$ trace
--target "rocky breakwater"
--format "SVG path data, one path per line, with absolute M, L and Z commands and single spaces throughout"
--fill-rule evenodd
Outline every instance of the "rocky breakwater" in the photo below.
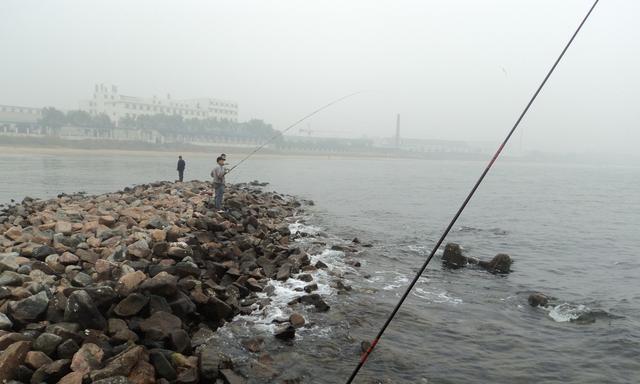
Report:
M 292 274 L 313 269 L 305 250 L 289 246 L 290 236 L 287 220 L 300 210 L 301 203 L 290 197 L 264 192 L 248 186 L 230 186 L 225 194 L 226 213 L 217 213 L 208 205 L 210 186 L 203 182 L 174 183 L 160 182 L 97 196 L 65 195 L 45 201 L 26 198 L 22 203 L 0 211 L 0 352 L 0 381 L 30 383 L 241 383 L 245 380 L 234 371 L 233 362 L 216 346 L 207 343 L 217 328 L 238 314 L 249 313 L 256 307 L 269 305 L 269 300 L 257 294 L 265 289 L 270 279 L 285 280 Z M 291 338 L 302 319 L 294 316 L 274 338 Z M 329 309 L 318 295 L 309 294 L 298 299 L 324 310 Z

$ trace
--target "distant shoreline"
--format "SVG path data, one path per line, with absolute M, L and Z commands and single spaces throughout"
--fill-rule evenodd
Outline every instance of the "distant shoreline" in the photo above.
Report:
M 165 156 L 169 154 L 188 154 L 192 156 L 210 156 L 222 153 L 230 153 L 242 155 L 251 153 L 256 147 L 227 145 L 201 146 L 190 144 L 176 144 L 166 145 L 127 141 L 93 140 L 74 141 L 55 139 L 51 142 L 26 140 L 22 138 L 11 137 L 13 138 L 0 137 L 0 147 L 2 152 L 14 154 L 31 153 L 49 154 L 53 155 L 62 153 L 69 154 L 109 154 L 152 155 Z M 482 160 L 487 159 L 487 154 L 482 154 L 422 152 L 346 152 L 312 151 L 282 151 L 265 147 L 259 153 L 260 157 L 285 158 L 305 157 L 340 159 L 344 158 L 377 159 L 412 159 L 435 160 Z

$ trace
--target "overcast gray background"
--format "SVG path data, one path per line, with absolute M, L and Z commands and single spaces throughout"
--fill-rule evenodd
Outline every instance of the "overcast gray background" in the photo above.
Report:
M 174 98 L 217 97 L 239 101 L 241 120 L 260 117 L 281 129 L 327 101 L 355 91 L 368 91 L 309 120 L 310 129 L 342 132 L 346 136 L 392 136 L 397 112 L 402 114 L 402 136 L 422 138 L 496 141 L 508 129 L 592 3 L 588 0 L 351 1 L 47 1 L 1 0 L 0 7 L 0 104 L 76 108 L 79 99 L 91 97 L 94 82 L 116 83 L 122 93 L 135 96 L 165 95 L 169 92 Z M 640 3 L 634 0 L 602 0 L 524 123 L 513 146 L 531 150 L 634 153 L 638 141 L 640 28 L 637 22 Z

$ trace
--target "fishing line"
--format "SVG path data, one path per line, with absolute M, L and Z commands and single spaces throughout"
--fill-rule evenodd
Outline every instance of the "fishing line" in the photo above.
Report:
M 568 49 L 596 6 L 599 0 L 595 0 L 590 9 L 579 25 L 555 62 L 537 89 L 509 132 L 506 137 L 493 156 L 477 181 L 450 222 L 434 247 L 426 260 L 405 291 L 373 341 L 370 346 L 364 353 L 347 381 L 348 384 L 352 382 L 374 349 L 389 325 L 423 273 L 448 234 L 489 171 L 531 106 Z
M 283 134 L 316 114 L 329 107 L 342 101 L 363 92 L 355 92 L 332 101 L 329 103 L 319 108 L 300 119 L 289 126 L 281 132 L 277 133 L 262 144 L 257 147 L 251 152 L 230 169 L 227 173 L 228 174 L 256 153 L 274 140 L 278 138 Z

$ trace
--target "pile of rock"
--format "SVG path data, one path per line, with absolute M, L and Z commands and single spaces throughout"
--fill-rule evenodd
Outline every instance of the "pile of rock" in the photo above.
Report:
M 463 256 L 461 247 L 455 243 L 448 243 L 445 247 L 442 258 L 443 266 L 447 268 L 456 269 L 464 267 L 469 264 L 477 265 L 486 270 L 492 273 L 499 274 L 506 274 L 511 272 L 511 266 L 513 262 L 509 255 L 505 254 L 498 254 L 492 259 L 488 261 L 479 260 L 472 257 Z
M 289 246 L 290 234 L 286 220 L 300 210 L 301 203 L 292 198 L 243 186 L 230 186 L 225 195 L 226 213 L 218 213 L 209 207 L 209 184 L 202 182 L 173 183 L 159 182 L 98 196 L 62 195 L 55 199 L 43 201 L 26 198 L 22 203 L 0 211 L 0 352 L 0 380 L 28 383 L 151 383 L 244 382 L 234 370 L 232 362 L 214 345 L 206 344 L 216 329 L 238 314 L 251 312 L 255 307 L 268 305 L 270 300 L 258 297 L 272 279 L 286 280 L 294 274 L 314 269 L 305 250 Z M 298 301 L 316 307 L 320 312 L 330 308 L 311 288 Z M 293 316 L 280 338 L 290 339 L 303 320 Z

